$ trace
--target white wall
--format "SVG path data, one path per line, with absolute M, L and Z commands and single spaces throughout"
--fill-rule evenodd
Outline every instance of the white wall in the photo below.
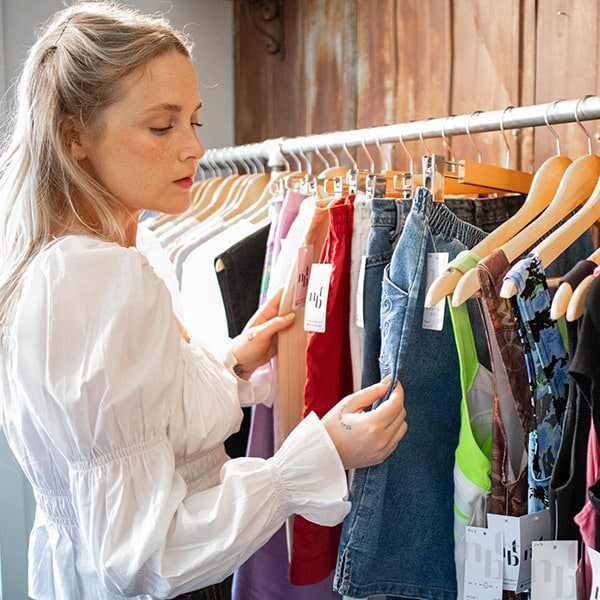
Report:
M 199 82 L 199 88 L 204 107 L 201 112 L 202 128 L 200 132 L 203 144 L 208 148 L 234 145 L 234 47 L 233 0 L 127 0 L 127 4 L 133 5 L 147 12 L 160 12 L 166 14 L 175 27 L 186 31 L 195 42 L 194 60 Z M 35 29 L 66 3 L 60 0 L 0 0 L 0 96 L 14 82 L 29 47 L 35 39 Z M 0 108 L 5 110 L 5 103 Z
M 208 148 L 234 145 L 234 49 L 233 0 L 132 0 L 127 2 L 147 12 L 166 12 L 172 23 L 179 29 L 185 30 L 195 42 L 194 58 L 199 81 L 199 87 L 204 106 L 201 112 L 203 127 L 200 131 L 202 142 Z M 26 600 L 26 554 L 28 533 L 32 523 L 34 510 L 31 490 L 12 455 L 0 429 L 0 600 Z M 35 29 L 66 3 L 59 0 L 0 0 L 0 97 L 4 98 L 0 105 L 0 110 L 6 111 L 14 82 L 29 47 L 35 39 Z

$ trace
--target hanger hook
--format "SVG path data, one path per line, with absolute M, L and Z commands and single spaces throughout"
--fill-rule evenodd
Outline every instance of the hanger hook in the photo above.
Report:
M 466 128 L 466 132 L 469 139 L 475 148 L 477 152 L 477 162 L 482 163 L 482 154 L 480 149 L 472 135 L 470 128 L 470 123 L 472 118 L 477 115 L 481 114 L 482 111 L 479 110 L 472 113 L 467 121 Z
M 378 151 L 382 160 L 382 165 L 383 167 L 381 172 L 384 173 L 389 170 L 389 162 L 385 153 L 378 138 L 376 136 L 375 140 L 375 144 Z
M 265 159 L 259 158 L 261 145 L 257 143 L 253 145 L 254 150 L 251 155 L 251 158 L 257 167 L 257 173 L 266 173 L 265 167 L 264 160 Z
M 556 151 L 557 155 L 561 155 L 560 144 L 560 140 L 558 135 L 554 128 L 550 125 L 548 117 L 550 109 L 555 106 L 559 102 L 563 100 L 559 99 L 547 105 L 546 110 L 544 116 L 545 123 L 548 128 L 552 134 L 555 138 L 556 144 Z
M 303 151 L 302 148 L 298 148 L 298 152 L 301 158 L 304 162 L 306 169 L 305 169 L 307 174 L 310 175 L 312 174 L 312 166 L 310 161 Z
M 406 145 L 401 130 L 399 134 L 398 133 L 398 138 L 401 145 L 406 155 L 408 156 L 409 160 L 409 171 L 412 173 L 414 169 L 414 160 Z
M 361 142 L 361 146 L 364 152 L 367 156 L 369 160 L 369 171 L 370 173 L 374 173 L 375 167 L 374 159 L 367 149 L 366 143 L 364 139 L 362 139 Z
M 352 168 L 356 170 L 358 170 L 358 166 L 355 160 L 351 154 L 348 150 L 345 140 L 343 140 L 342 145 L 345 153 L 351 162 L 352 164 Z
M 242 166 L 245 173 L 255 173 L 255 167 L 252 162 L 251 158 L 246 159 L 246 152 L 248 149 L 247 147 L 243 147 L 239 153 L 236 159 Z
M 431 150 L 430 148 L 424 140 L 423 129 L 423 127 L 421 127 L 419 133 L 419 138 L 421 142 L 424 146 L 428 155 L 430 155 L 434 154 Z M 432 117 L 429 118 L 425 120 L 428 121 L 432 119 Z
M 332 149 L 330 145 L 328 144 L 326 144 L 326 149 L 328 153 L 332 156 L 333 156 L 334 160 L 335 167 L 339 167 L 340 165 L 339 159 L 338 157 Z
M 508 110 L 512 111 L 513 106 L 507 106 L 504 110 L 501 116 L 500 123 L 500 128 L 504 141 L 506 149 L 505 166 L 506 170 L 510 168 L 511 156 L 511 151 L 510 144 L 507 137 L 504 127 L 504 119 Z
M 576 104 L 574 112 L 576 114 L 574 115 L 578 126 L 582 129 L 587 138 L 588 152 L 591 156 L 592 152 L 592 138 L 590 133 L 584 126 L 581 122 L 579 116 L 579 107 L 582 101 L 592 96 L 590 95 L 585 95 L 578 100 Z
M 292 149 L 289 149 L 288 152 L 296 163 L 296 170 L 298 171 L 302 171 L 302 165 L 300 160 Z
M 324 164 L 325 166 L 324 168 L 326 169 L 330 167 L 329 163 L 324 156 L 320 151 L 318 145 L 315 145 L 313 149 L 313 153 L 317 155 L 321 160 Z
M 445 131 L 448 120 L 454 117 L 454 115 L 449 115 L 444 119 L 441 130 L 441 134 L 443 143 L 447 149 L 451 159 L 452 163 L 454 164 L 456 163 L 456 159 L 454 154 L 450 143 L 446 135 Z
M 229 168 L 231 172 L 230 175 L 239 175 L 239 171 L 238 167 L 235 163 L 231 155 L 233 152 L 233 147 L 228 147 L 223 157 L 224 162 Z

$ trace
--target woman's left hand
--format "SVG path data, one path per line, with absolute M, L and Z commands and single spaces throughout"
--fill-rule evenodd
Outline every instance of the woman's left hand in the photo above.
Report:
M 233 340 L 233 352 L 237 361 L 234 370 L 238 376 L 247 380 L 257 368 L 270 360 L 276 354 L 276 347 L 275 334 L 291 325 L 294 321 L 295 313 L 291 312 L 283 316 L 278 316 L 280 304 L 284 288 L 280 288 L 253 316 L 248 322 L 242 333 Z

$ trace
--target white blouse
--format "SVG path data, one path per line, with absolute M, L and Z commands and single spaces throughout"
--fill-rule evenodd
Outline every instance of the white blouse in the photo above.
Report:
M 69 236 L 44 249 L 28 270 L 12 326 L 1 332 L 0 369 L 2 386 L 1 421 L 12 449 L 32 485 L 37 506 L 29 550 L 29 594 L 34 600 L 104 600 L 124 597 L 167 598 L 223 580 L 276 532 L 288 516 L 296 513 L 319 524 L 334 525 L 348 513 L 346 477 L 339 456 L 318 418 L 312 413 L 296 428 L 273 458 L 227 458 L 222 442 L 240 426 L 241 414 L 238 386 L 247 386 L 197 343 L 187 344 L 181 338 L 174 319 L 170 293 L 141 251 L 82 236 Z

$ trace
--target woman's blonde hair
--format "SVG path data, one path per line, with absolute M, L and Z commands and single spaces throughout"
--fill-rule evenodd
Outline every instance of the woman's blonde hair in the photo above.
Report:
M 134 9 L 108 1 L 87 1 L 78 3 L 57 13 L 46 25 L 29 53 L 18 83 L 15 111 L 9 141 L 0 159 L 0 326 L 8 323 L 15 294 L 24 270 L 31 260 L 58 233 L 83 232 L 124 243 L 125 233 L 118 215 L 118 201 L 83 170 L 71 154 L 64 127 L 73 119 L 87 128 L 101 128 L 104 110 L 120 98 L 123 78 L 152 59 L 173 50 L 191 57 L 191 43 L 182 33 L 175 31 L 164 18 L 144 14 Z

